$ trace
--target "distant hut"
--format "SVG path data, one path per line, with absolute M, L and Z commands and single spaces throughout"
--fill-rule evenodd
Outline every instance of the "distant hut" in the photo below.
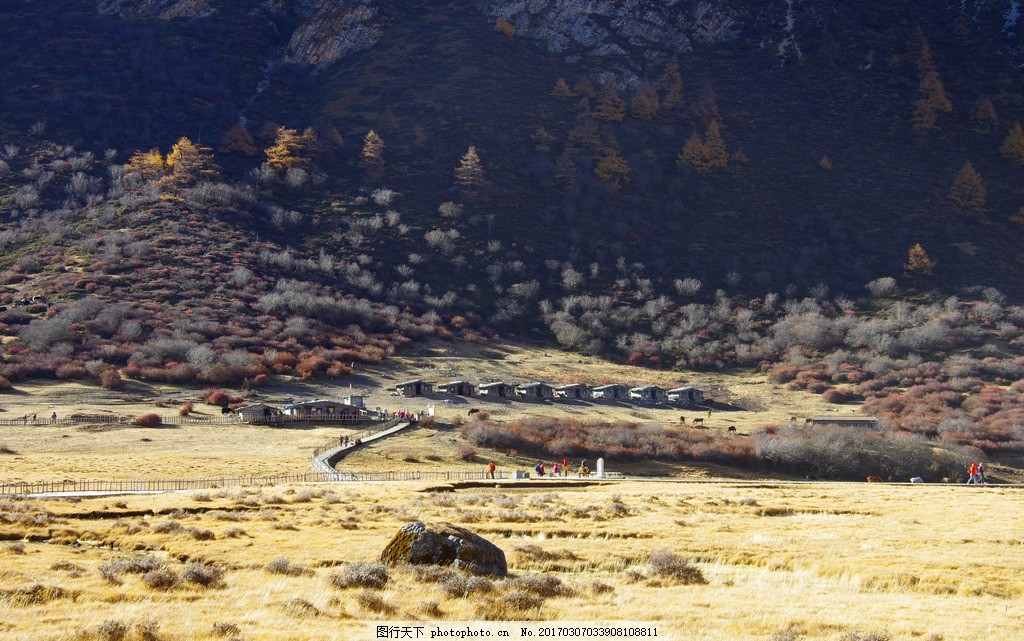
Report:
M 628 399 L 630 388 L 624 385 L 618 384 L 608 384 L 595 387 L 592 390 L 592 395 L 594 399 L 613 400 L 621 400 Z
M 552 398 L 554 394 L 554 389 L 551 385 L 541 382 L 533 382 L 517 386 L 515 392 L 518 397 L 529 399 L 543 399 Z
M 438 384 L 435 389 L 439 393 L 470 397 L 474 395 L 474 386 L 468 381 L 459 380 Z
M 362 416 L 362 409 L 343 402 L 331 400 L 318 399 L 288 404 L 283 407 L 283 413 L 288 416 L 313 420 L 354 420 Z
M 498 381 L 496 382 L 483 383 L 477 386 L 477 394 L 482 397 L 497 398 L 512 398 L 515 394 L 515 387 L 503 382 Z
M 243 423 L 267 423 L 272 422 L 281 416 L 282 410 L 277 407 L 265 404 L 259 403 L 239 407 L 234 410 L 237 420 Z
M 362 408 L 364 407 L 364 397 L 361 395 L 351 395 L 349 396 L 343 397 L 343 402 L 348 405 L 355 407 Z
M 424 395 L 431 394 L 433 390 L 433 383 L 423 381 L 419 379 L 415 379 L 396 384 L 394 388 L 397 392 L 403 396 L 408 397 L 420 396 Z
M 654 385 L 646 385 L 633 388 L 629 390 L 629 399 L 649 402 L 662 402 L 668 400 L 666 391 L 658 386 Z
M 567 384 L 555 388 L 554 393 L 555 397 L 560 398 L 582 400 L 587 400 L 592 398 L 592 391 L 591 387 L 583 384 Z
M 704 394 L 696 388 L 689 386 L 671 389 L 667 391 L 667 397 L 669 401 L 687 405 L 699 405 L 704 403 Z

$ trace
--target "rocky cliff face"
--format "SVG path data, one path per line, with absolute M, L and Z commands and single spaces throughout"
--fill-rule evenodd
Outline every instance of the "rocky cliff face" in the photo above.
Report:
M 634 77 L 648 63 L 659 63 L 672 55 L 689 53 L 696 44 L 714 44 L 731 41 L 738 35 L 736 13 L 724 3 L 700 2 L 682 2 L 678 0 L 600 0 L 585 2 L 581 0 L 496 0 L 489 3 L 487 12 L 492 21 L 503 17 L 513 25 L 517 36 L 536 40 L 550 51 L 563 54 L 568 62 L 600 62 L 603 68 L 612 68 L 628 78 Z
M 102 14 L 116 14 L 126 18 L 135 18 L 146 17 L 164 19 L 205 17 L 215 14 L 216 10 L 212 5 L 211 0 L 99 0 L 97 4 L 97 11 Z
M 288 62 L 327 66 L 349 54 L 372 46 L 384 35 L 383 20 L 380 15 L 379 3 L 371 0 L 356 1 L 334 0 L 315 0 L 302 10 L 303 20 L 293 33 L 283 58 Z
M 830 25 L 844 34 L 865 26 L 865 17 L 880 13 L 870 7 L 833 0 L 812 3 L 793 0 L 509 0 L 485 0 L 483 20 L 507 19 L 513 26 L 517 37 L 533 40 L 546 49 L 562 55 L 569 63 L 580 63 L 597 71 L 597 75 L 614 75 L 629 85 L 673 55 L 684 55 L 702 47 L 737 46 L 737 41 L 786 61 L 803 61 L 802 38 L 814 38 Z M 407 5 L 391 0 L 232 0 L 267 12 L 289 15 L 297 21 L 283 54 L 284 61 L 325 67 L 349 54 L 373 46 L 384 36 L 387 19 L 401 20 Z M 1013 58 L 1024 61 L 1024 0 L 963 0 L 954 3 L 932 0 L 933 4 L 912 8 L 891 7 L 885 20 L 909 23 L 929 19 L 948 20 L 950 30 L 966 28 Z M 163 19 L 204 17 L 218 13 L 217 0 L 97 0 L 97 11 L 129 18 L 156 18 Z

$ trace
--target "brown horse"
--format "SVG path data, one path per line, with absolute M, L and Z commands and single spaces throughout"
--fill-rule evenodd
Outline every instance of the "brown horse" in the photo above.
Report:
M 883 479 L 877 476 L 868 476 L 866 479 L 867 482 L 872 483 L 878 483 L 883 482 Z

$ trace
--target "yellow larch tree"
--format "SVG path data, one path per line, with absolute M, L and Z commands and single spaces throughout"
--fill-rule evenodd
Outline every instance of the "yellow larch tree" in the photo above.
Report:
M 904 276 L 911 280 L 918 281 L 923 280 L 932 276 L 934 271 L 935 263 L 928 255 L 924 248 L 918 243 L 911 247 L 908 252 L 908 259 L 904 266 Z
M 264 151 L 267 158 L 266 164 L 277 170 L 303 165 L 309 162 L 307 151 L 308 141 L 305 134 L 299 135 L 297 130 L 280 126 L 276 130 L 274 143 Z
M 481 162 L 475 146 L 470 146 L 460 161 L 460 165 L 454 170 L 456 185 L 463 193 L 474 194 L 483 185 L 485 178 Z
M 1001 154 L 1008 159 L 1019 165 L 1024 165 L 1024 130 L 1019 122 L 1016 122 L 1005 137 L 1000 149 Z
M 182 137 L 173 146 L 166 159 L 166 165 L 169 173 L 163 178 L 166 184 L 180 187 L 191 185 L 203 178 L 213 178 L 219 173 L 215 164 L 212 149 L 194 143 L 186 137 Z
M 629 165 L 621 155 L 617 149 L 609 149 L 605 155 L 597 162 L 594 171 L 598 178 L 603 182 L 616 189 L 620 189 L 624 183 L 629 183 L 631 170 Z
M 384 168 L 384 143 L 382 139 L 372 128 L 365 137 L 361 155 L 361 163 L 366 171 L 369 178 L 373 180 L 379 180 L 383 174 Z
M 125 174 L 136 175 L 147 181 L 152 181 L 163 177 L 167 169 L 165 160 L 158 148 L 154 148 L 147 151 L 138 151 L 133 154 L 124 166 Z
M 963 166 L 955 178 L 948 197 L 953 204 L 962 210 L 977 213 L 984 213 L 987 197 L 987 189 L 980 174 L 968 160 Z

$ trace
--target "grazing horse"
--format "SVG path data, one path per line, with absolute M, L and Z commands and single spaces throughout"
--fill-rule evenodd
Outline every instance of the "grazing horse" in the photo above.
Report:
M 704 419 L 702 418 L 695 418 L 691 421 L 694 426 L 699 425 L 703 425 L 704 423 Z
M 866 479 L 867 482 L 872 483 L 879 483 L 883 482 L 883 479 L 877 476 L 868 476 Z
M 736 427 L 734 426 L 729 426 L 727 429 L 728 432 L 735 433 L 736 431 Z
M 468 411 L 468 415 L 472 416 L 473 415 L 481 411 L 480 410 L 479 408 L 473 408 Z

